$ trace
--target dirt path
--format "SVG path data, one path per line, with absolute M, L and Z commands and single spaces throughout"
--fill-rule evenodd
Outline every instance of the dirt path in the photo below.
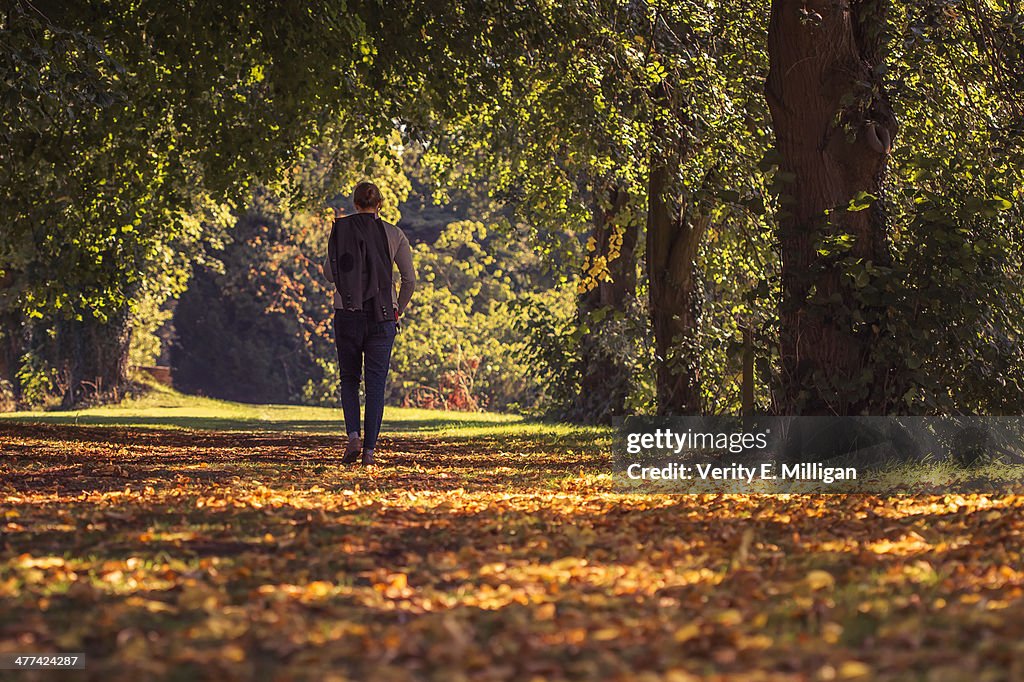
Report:
M 446 679 L 628 679 L 647 672 L 653 679 L 938 680 L 1024 679 L 1022 498 L 822 496 L 626 496 L 610 494 L 602 455 L 553 443 L 408 435 L 383 440 L 379 467 L 369 470 L 326 461 L 337 441 L 323 436 L 0 425 L 0 650 L 87 652 L 89 668 L 72 679 Z M 36 679 L 19 671 L 11 679 Z

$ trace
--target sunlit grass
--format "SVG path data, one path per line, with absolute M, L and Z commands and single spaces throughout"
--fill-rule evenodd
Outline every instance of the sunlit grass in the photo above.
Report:
M 184 394 L 154 382 L 146 382 L 147 390 L 139 396 L 126 398 L 120 404 L 65 411 L 25 411 L 0 414 L 0 422 L 17 422 L 74 425 L 185 429 L 228 431 L 277 431 L 335 435 L 343 432 L 343 418 L 340 408 L 281 405 L 246 404 Z M 462 438 L 489 437 L 517 438 L 610 437 L 610 429 L 589 428 L 527 420 L 518 415 L 487 412 L 458 412 L 387 406 L 383 430 L 438 435 L 457 435 Z

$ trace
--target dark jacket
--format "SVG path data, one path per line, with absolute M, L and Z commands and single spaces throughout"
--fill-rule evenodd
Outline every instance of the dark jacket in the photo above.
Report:
M 328 258 L 333 281 L 346 309 L 374 310 L 377 321 L 394 320 L 392 301 L 392 264 L 385 229 L 379 218 L 367 213 L 355 213 L 335 220 L 328 245 Z
M 399 273 L 401 286 L 399 290 L 392 289 L 392 305 L 400 314 L 404 312 L 414 292 L 416 281 L 416 275 L 411 248 L 408 239 L 401 229 L 387 221 L 382 220 L 388 242 L 390 258 Z M 323 273 L 326 279 L 333 284 L 334 280 L 329 258 L 325 258 L 323 265 Z M 345 309 L 345 304 L 339 292 L 334 287 L 333 300 L 334 309 Z

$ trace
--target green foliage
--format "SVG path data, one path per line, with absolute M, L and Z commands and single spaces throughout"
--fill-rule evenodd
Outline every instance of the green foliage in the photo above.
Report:
M 578 362 L 579 335 L 575 317 L 575 281 L 556 289 L 520 297 L 514 307 L 514 326 L 525 341 L 522 351 L 527 375 L 542 389 L 535 404 L 538 416 L 557 417 L 573 403 L 579 391 L 580 369 Z
M 299 402 L 304 405 L 327 407 L 335 407 L 338 401 L 337 399 L 340 382 L 340 371 L 336 358 L 324 357 L 313 357 L 316 368 L 312 377 L 308 378 L 302 388 Z
M 550 419 L 577 421 L 600 421 L 611 417 L 608 391 L 586 393 L 581 384 L 588 370 L 587 361 L 602 363 L 602 367 L 620 368 L 624 386 L 611 388 L 624 391 L 625 407 L 631 414 L 654 410 L 654 387 L 653 382 L 654 354 L 644 307 L 640 299 L 632 297 L 623 308 L 601 307 L 581 317 L 574 294 L 578 289 L 578 282 L 569 280 L 552 289 L 520 296 L 511 306 L 513 327 L 522 340 L 521 349 L 525 371 L 538 388 L 537 398 L 528 413 Z M 593 344 L 587 353 L 581 352 L 581 344 Z
M 176 343 L 171 352 L 176 384 L 185 389 L 242 401 L 337 405 L 338 376 L 329 305 L 332 286 L 319 274 L 328 228 L 310 214 L 288 211 L 285 200 L 263 191 L 248 214 L 237 223 L 223 252 L 209 255 L 219 257 L 219 268 L 197 268 L 188 291 L 182 297 L 175 311 Z M 549 285 L 544 264 L 531 250 L 524 235 L 489 231 L 481 222 L 457 221 L 446 225 L 433 245 L 422 243 L 413 248 L 419 283 L 412 303 L 402 321 L 403 329 L 395 344 L 388 402 L 466 410 L 491 409 L 533 409 L 540 391 L 523 366 L 520 337 L 512 328 L 511 304 L 524 292 Z M 394 200 L 386 203 L 392 219 L 399 219 L 394 206 L 410 189 L 403 174 L 388 175 L 387 164 L 366 170 Z M 324 176 L 318 172 L 302 173 L 293 182 L 309 184 Z M 355 179 L 361 175 L 350 168 L 341 176 Z M 354 179 L 337 185 L 349 193 Z
M 536 270 L 536 259 L 523 242 L 503 233 L 490 233 L 481 222 L 459 221 L 446 225 L 434 245 L 418 244 L 413 251 L 419 279 L 412 305 L 405 314 L 393 354 L 390 399 L 402 404 L 453 409 L 534 410 L 541 400 L 540 386 L 528 367 L 524 353 L 524 341 L 513 325 L 516 302 L 529 295 L 537 280 L 544 280 Z
M 14 391 L 14 387 L 10 381 L 4 380 L 0 380 L 0 412 L 6 412 L 13 411 L 17 405 L 17 399 Z
M 277 6 L 213 2 L 190 8 L 187 22 L 173 3 L 119 1 L 71 6 L 15 1 L 0 18 L 0 73 L 6 86 L 0 130 L 0 314 L 19 345 L 6 363 L 26 400 L 40 402 L 78 380 L 70 370 L 86 339 L 120 336 L 124 320 L 133 319 L 132 363 L 151 363 L 161 352 L 155 335 L 173 299 L 190 287 L 177 312 L 179 378 L 195 390 L 247 399 L 331 404 L 337 380 L 329 322 L 329 287 L 318 274 L 325 228 L 312 211 L 370 176 L 383 186 L 390 220 L 414 183 L 439 202 L 464 200 L 456 218 L 420 226 L 430 238 L 415 249 L 422 280 L 396 348 L 391 401 L 472 409 L 484 406 L 553 414 L 579 403 L 584 364 L 597 358 L 632 374 L 628 409 L 651 410 L 651 367 L 678 357 L 701 378 L 701 405 L 709 412 L 735 412 L 739 408 L 743 329 L 752 331 L 758 410 L 779 409 L 774 391 L 787 383 L 778 363 L 779 237 L 776 222 L 792 209 L 794 174 L 777 172 L 764 96 L 768 3 L 570 1 L 566 2 L 349 4 Z M 830 209 L 811 238 L 821 266 L 839 278 L 835 296 L 812 290 L 800 310 L 874 339 L 861 376 L 837 378 L 824 371 L 800 389 L 854 400 L 873 395 L 889 412 L 1018 411 L 1024 408 L 1022 239 L 1024 19 L 1004 2 L 892 4 L 886 21 L 863 25 L 881 47 L 875 68 L 900 123 L 882 192 L 859 191 Z M 644 224 L 654 164 L 669 168 L 666 192 L 683 225 L 699 227 L 700 323 L 662 359 L 651 351 L 645 258 L 622 250 L 624 232 Z M 849 212 L 882 216 L 889 227 L 885 260 L 867 261 L 850 255 L 857 237 L 835 228 Z M 616 267 L 642 277 L 614 306 L 577 306 L 572 299 L 614 279 Z M 875 91 L 855 83 L 835 121 L 853 138 Z M 629 193 L 600 249 L 594 236 L 609 186 Z M 814 31 L 823 17 L 804 9 L 802 28 Z
M 883 341 L 873 349 L 878 358 L 897 361 L 885 382 L 866 375 L 860 385 L 845 387 L 848 391 L 882 391 L 890 412 L 1014 414 L 1024 408 L 1024 356 L 1021 345 L 1024 314 L 1024 281 L 1022 277 L 1021 188 L 1024 178 L 1018 103 L 1006 98 L 1004 65 L 992 59 L 990 42 L 974 40 L 978 26 L 1007 38 L 1002 29 L 1019 20 L 1007 15 L 986 15 L 988 5 L 967 4 L 964 15 L 932 3 L 904 7 L 887 29 L 903 40 L 894 40 L 888 67 L 897 117 L 902 121 L 882 206 L 874 205 L 875 197 L 854 197 L 850 209 L 884 210 L 891 221 L 893 264 L 862 262 L 841 257 L 852 306 L 823 301 L 830 314 L 845 316 L 853 326 L 881 328 Z
M 21 359 L 21 363 L 17 371 L 16 376 L 19 384 L 22 401 L 31 406 L 41 406 L 46 404 L 53 394 L 57 386 L 57 378 L 53 369 L 43 361 L 39 355 L 34 353 L 26 353 Z
M 182 291 L 193 264 L 201 261 L 229 216 L 226 204 L 237 202 L 258 179 L 273 184 L 322 134 L 340 129 L 359 142 L 347 150 L 355 158 L 386 147 L 392 120 L 378 114 L 362 79 L 350 76 L 374 66 L 360 20 L 339 3 L 312 10 L 213 2 L 190 8 L 185 22 L 177 5 L 158 2 L 116 2 L 70 6 L 16 1 L 0 18 L 0 74 L 11 87 L 5 90 L 0 179 L 5 200 L 0 207 L 0 270 L 7 279 L 0 312 L 14 311 L 40 330 L 91 328 L 97 341 L 79 352 L 111 367 L 123 364 L 100 350 L 102 334 L 119 343 L 129 308 L 152 308 Z M 38 358 L 78 382 L 83 359 L 67 352 L 84 341 L 54 337 Z M 322 59 L 323 45 L 332 45 L 331 60 Z
M 132 366 L 150 366 L 158 364 L 163 350 L 163 340 L 161 332 L 171 320 L 174 311 L 160 300 L 158 295 L 145 291 L 132 305 L 132 332 L 128 359 Z
M 171 350 L 171 362 L 176 385 L 187 390 L 239 401 L 280 403 L 295 402 L 310 396 L 308 384 L 324 380 L 318 359 L 334 356 L 330 316 L 330 289 L 319 270 L 329 228 L 317 217 L 305 212 L 290 212 L 281 198 L 265 190 L 258 193 L 249 212 L 240 218 L 222 252 L 210 253 L 210 259 L 217 258 L 215 267 L 196 268 L 188 289 L 174 310 L 175 342 Z

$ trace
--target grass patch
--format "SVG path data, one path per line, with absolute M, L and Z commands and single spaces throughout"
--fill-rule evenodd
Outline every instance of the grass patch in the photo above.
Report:
M 63 411 L 25 411 L 0 414 L 0 423 L 11 423 L 184 429 L 216 431 L 262 431 L 319 434 L 337 434 L 345 431 L 341 409 L 292 405 L 260 405 L 240 403 L 183 394 L 153 381 L 139 378 L 146 388 L 140 395 L 128 398 L 118 404 Z M 456 412 L 395 407 L 388 406 L 385 412 L 383 431 L 417 432 L 441 435 L 457 433 L 467 437 L 498 435 L 533 437 L 547 435 L 554 437 L 570 435 L 581 430 L 563 425 L 526 421 L 518 415 L 483 412 Z

